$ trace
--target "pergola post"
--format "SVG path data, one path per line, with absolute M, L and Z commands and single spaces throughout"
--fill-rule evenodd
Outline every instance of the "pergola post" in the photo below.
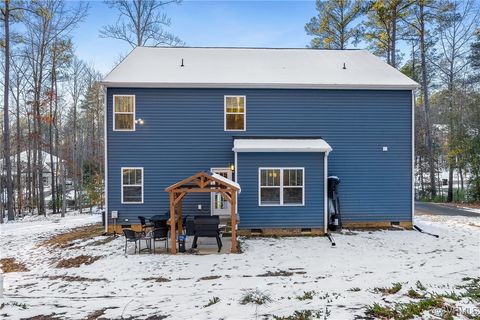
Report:
M 176 243 L 175 216 L 175 212 L 174 191 L 170 191 L 170 228 L 171 246 L 170 251 L 172 254 L 176 254 Z
M 183 200 L 182 198 L 178 203 L 177 211 L 178 217 L 177 222 L 178 220 L 178 234 L 181 235 L 183 231 L 182 211 L 182 206 Z
M 236 254 L 237 250 L 236 228 L 237 227 L 236 216 L 236 202 L 237 192 L 236 190 L 232 190 L 231 197 L 231 229 L 232 227 L 231 234 L 231 252 Z

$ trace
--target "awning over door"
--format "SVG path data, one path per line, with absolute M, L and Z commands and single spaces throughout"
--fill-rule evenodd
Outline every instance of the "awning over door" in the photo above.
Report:
M 233 151 L 236 152 L 323 152 L 328 153 L 333 150 L 330 145 L 325 140 L 318 138 L 294 138 L 290 139 L 280 138 L 270 138 L 266 139 L 254 138 L 236 138 L 234 141 Z

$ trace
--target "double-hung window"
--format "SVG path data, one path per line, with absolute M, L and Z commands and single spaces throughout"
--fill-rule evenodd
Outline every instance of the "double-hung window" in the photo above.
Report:
M 122 173 L 121 178 L 121 199 L 123 204 L 139 204 L 143 203 L 143 191 L 144 187 L 143 168 L 135 167 L 124 168 L 121 169 Z
M 224 131 L 246 131 L 246 96 L 224 96 Z
M 113 131 L 135 131 L 135 95 L 113 95 Z
M 304 205 L 304 168 L 259 168 L 259 206 L 299 206 Z

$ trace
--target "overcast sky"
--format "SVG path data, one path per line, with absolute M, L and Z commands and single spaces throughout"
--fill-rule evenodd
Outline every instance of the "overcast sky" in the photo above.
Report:
M 259 47 L 304 47 L 310 42 L 310 37 L 305 34 L 304 26 L 315 13 L 315 1 L 288 1 L 196 1 L 185 1 L 179 5 L 169 5 L 167 12 L 172 21 L 172 25 L 169 31 L 175 33 L 189 46 L 236 46 Z M 89 15 L 74 33 L 74 40 L 76 51 L 80 58 L 95 65 L 97 69 L 104 74 L 110 71 L 115 62 L 121 54 L 128 53 L 131 49 L 130 45 L 118 40 L 100 38 L 98 30 L 104 25 L 114 23 L 116 19 L 116 12 L 108 7 L 103 1 L 91 1 Z

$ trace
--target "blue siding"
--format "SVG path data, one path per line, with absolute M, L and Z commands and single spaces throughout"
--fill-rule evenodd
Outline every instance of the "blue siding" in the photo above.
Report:
M 238 208 L 240 215 L 240 221 L 239 228 L 286 228 L 290 227 L 301 228 L 319 228 L 323 229 L 324 213 L 324 174 L 323 165 L 324 167 L 323 153 L 238 153 L 237 165 L 238 167 L 237 177 L 242 189 L 242 191 L 238 198 Z M 304 206 L 258 206 L 258 171 L 260 167 L 303 167 L 305 176 L 304 179 Z
M 165 187 L 201 170 L 208 170 L 213 167 L 225 167 L 234 161 L 232 146 L 233 136 L 321 136 L 334 148 L 329 157 L 329 174 L 339 176 L 342 180 L 340 186 L 341 208 L 345 221 L 411 221 L 411 91 L 264 89 L 187 89 L 109 88 L 107 92 L 108 156 L 108 196 L 109 210 L 119 210 L 121 223 L 125 217 L 136 223 L 136 216 L 140 214 L 147 216 L 160 213 L 168 209 L 168 195 L 163 191 Z M 112 132 L 112 94 L 136 94 L 136 117 L 144 119 L 146 123 L 134 132 Z M 120 170 L 121 166 L 139 166 L 145 168 L 145 180 L 144 205 L 121 205 L 120 200 Z M 243 132 L 224 132 L 224 95 L 247 95 L 247 130 Z M 210 206 L 209 195 L 200 195 L 195 197 L 189 196 L 190 202 L 185 202 L 185 212 L 196 213 L 196 203 L 202 203 L 207 212 Z M 382 152 L 382 146 L 388 146 L 389 152 Z

